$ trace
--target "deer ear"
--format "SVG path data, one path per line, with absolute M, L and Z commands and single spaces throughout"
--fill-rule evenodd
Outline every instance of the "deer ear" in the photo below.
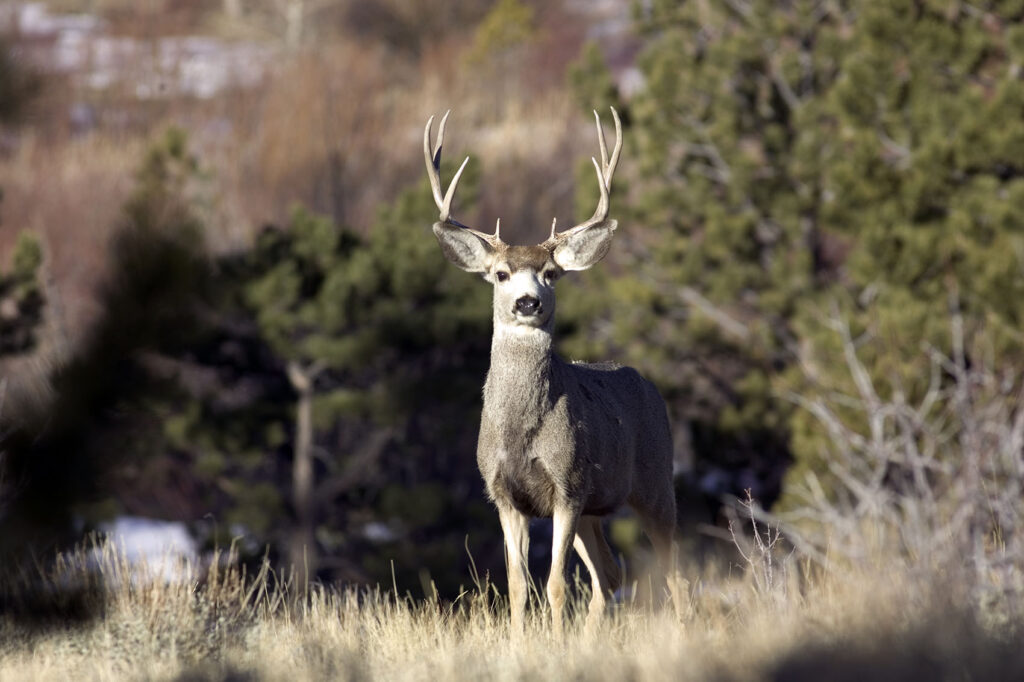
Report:
M 441 247 L 444 256 L 457 267 L 469 272 L 485 272 L 490 264 L 490 258 L 494 251 L 491 245 L 470 230 L 453 226 L 446 223 L 438 222 L 433 224 L 433 231 Z
M 617 221 L 610 219 L 601 222 L 581 232 L 567 236 L 553 251 L 552 257 L 556 264 L 566 271 L 575 270 L 586 270 L 598 262 L 605 256 L 611 245 L 613 233 L 617 226 Z

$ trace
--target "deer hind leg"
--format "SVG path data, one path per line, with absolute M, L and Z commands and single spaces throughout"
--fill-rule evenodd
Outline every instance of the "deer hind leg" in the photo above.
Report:
M 657 564 L 656 582 L 651 585 L 667 588 L 667 603 L 663 598 L 659 600 L 652 594 L 656 604 L 663 606 L 670 604 L 680 622 L 685 622 L 689 605 L 688 584 L 677 569 L 677 548 L 674 540 L 675 532 L 675 520 L 664 517 L 656 518 L 641 516 L 641 523 L 655 549 Z
M 657 569 L 655 577 L 658 585 L 666 580 L 671 591 L 676 571 L 676 551 L 674 539 L 676 525 L 674 495 L 670 486 L 668 495 L 656 500 L 631 501 L 630 505 L 637 512 L 642 528 L 654 547 Z
M 645 531 L 654 546 L 660 577 L 668 578 L 675 569 L 675 546 L 674 539 L 675 523 L 673 518 L 670 522 L 648 519 L 641 521 Z
M 561 639 L 563 632 L 563 620 L 566 588 L 565 571 L 567 554 L 571 543 L 576 532 L 577 521 L 579 517 L 578 510 L 562 507 L 556 507 L 553 514 L 552 549 L 552 558 L 550 572 L 547 584 L 547 594 L 552 613 L 552 623 L 555 636 Z
M 592 593 L 587 620 L 587 628 L 592 629 L 600 620 L 604 613 L 607 597 L 621 585 L 621 573 L 603 533 L 600 517 L 582 516 L 577 523 L 576 535 L 573 544 L 575 549 L 583 561 L 591 577 Z
M 514 634 L 523 634 L 525 626 L 525 614 L 529 581 L 528 560 L 529 538 L 528 517 L 511 506 L 500 505 L 498 511 L 504 537 L 512 630 Z

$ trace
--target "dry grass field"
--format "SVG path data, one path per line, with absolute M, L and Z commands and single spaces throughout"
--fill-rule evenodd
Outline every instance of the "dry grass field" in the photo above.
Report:
M 296 680 L 307 679 L 599 679 L 604 680 L 713 679 L 732 680 L 891 679 L 968 680 L 1022 679 L 1024 655 L 1019 646 L 1020 607 L 1007 591 L 999 594 L 996 582 L 981 586 L 960 570 L 880 557 L 857 567 L 836 565 L 826 570 L 795 558 L 769 559 L 768 549 L 722 575 L 686 570 L 679 599 L 657 607 L 621 600 L 597 632 L 584 631 L 585 589 L 571 603 L 573 626 L 563 641 L 556 641 L 546 625 L 544 605 L 535 600 L 526 636 L 511 636 L 505 601 L 484 576 L 453 602 L 396 595 L 389 589 L 360 590 L 311 585 L 265 570 L 248 578 L 234 568 L 209 569 L 203 578 L 172 583 L 146 579 L 107 545 L 61 559 L 31 591 L 21 590 L 0 625 L 0 677 L 5 680 L 238 679 Z M 61 607 L 60 616 L 44 617 L 44 605 Z

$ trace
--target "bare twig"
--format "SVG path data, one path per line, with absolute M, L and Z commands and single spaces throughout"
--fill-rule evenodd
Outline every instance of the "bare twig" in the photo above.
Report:
M 874 341 L 869 335 L 855 341 L 848 324 L 836 310 L 823 323 L 839 337 L 842 363 L 857 392 L 850 396 L 822 385 L 813 368 L 824 363 L 802 355 L 799 359 L 819 395 L 783 395 L 815 417 L 827 442 L 822 455 L 828 483 L 811 471 L 789 491 L 797 507 L 777 517 L 759 511 L 758 518 L 775 524 L 801 555 L 817 558 L 831 556 L 854 562 L 872 558 L 878 552 L 897 552 L 915 561 L 974 565 L 979 585 L 992 585 L 987 572 L 1015 570 L 1008 567 L 1024 558 L 1024 383 L 1006 378 L 1017 375 L 992 369 L 983 353 L 971 353 L 955 292 L 950 299 L 951 352 L 948 356 L 933 348 L 924 349 L 929 361 L 928 383 L 920 396 L 908 395 L 897 376 L 878 382 L 861 360 L 858 346 Z
M 753 9 L 748 3 L 741 0 L 723 0 L 726 5 L 745 20 L 750 20 L 753 15 Z
M 726 332 L 744 341 L 749 338 L 749 329 L 743 324 L 718 307 L 694 288 L 685 285 L 679 291 L 680 296 L 685 302 L 699 310 Z

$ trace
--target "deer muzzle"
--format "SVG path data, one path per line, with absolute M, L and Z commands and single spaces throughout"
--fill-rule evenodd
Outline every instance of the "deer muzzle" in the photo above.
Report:
M 541 301 L 536 297 L 529 295 L 523 295 L 515 301 L 514 308 L 515 313 L 525 316 L 529 316 L 538 315 L 541 310 Z

